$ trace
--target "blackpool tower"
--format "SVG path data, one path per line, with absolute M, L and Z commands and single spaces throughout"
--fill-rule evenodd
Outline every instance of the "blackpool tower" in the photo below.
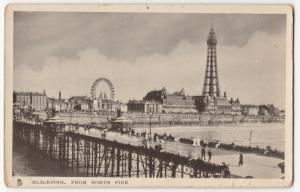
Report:
M 216 49 L 217 41 L 215 33 L 213 28 L 211 28 L 207 41 L 208 50 L 207 51 L 207 62 L 206 66 L 205 77 L 203 86 L 202 95 L 203 96 L 220 97 L 220 89 L 218 75 L 217 64 L 217 60 Z

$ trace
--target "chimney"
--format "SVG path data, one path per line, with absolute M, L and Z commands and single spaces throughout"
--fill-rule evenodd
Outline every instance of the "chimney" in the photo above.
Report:
M 59 91 L 59 102 L 61 99 L 61 91 Z

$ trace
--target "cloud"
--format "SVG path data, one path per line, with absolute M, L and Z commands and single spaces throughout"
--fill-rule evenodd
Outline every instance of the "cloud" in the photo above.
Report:
M 285 54 L 285 40 L 282 35 L 276 34 L 270 35 L 267 33 L 256 33 L 254 37 L 250 39 L 248 43 L 245 47 L 241 48 L 231 46 L 223 49 L 219 50 L 219 62 L 220 78 L 225 80 L 222 86 L 224 90 L 228 90 L 230 95 L 240 98 L 243 103 L 266 104 L 275 104 L 283 108 L 285 104 L 285 71 L 286 67 L 285 62 L 286 55 Z
M 141 13 L 60 13 L 38 12 L 15 12 L 14 35 L 14 65 L 18 65 L 22 64 L 30 66 L 33 70 L 40 71 L 46 64 L 44 59 L 53 56 L 60 58 L 79 58 L 78 52 L 93 47 L 106 57 L 137 64 L 138 58 L 155 54 L 168 55 L 182 41 L 198 44 L 205 42 L 212 18 L 217 33 L 218 39 L 222 39 L 225 45 L 240 47 L 244 47 L 256 32 L 265 32 L 269 34 L 281 33 L 285 28 L 285 15 L 234 14 L 209 14 L 149 13 L 145 14 Z
M 81 50 L 76 53 L 77 57 L 72 58 L 52 56 L 44 60 L 45 65 L 39 72 L 26 65 L 20 65 L 15 67 L 14 74 L 14 89 L 26 91 L 38 91 L 46 90 L 49 96 L 57 96 L 60 89 L 63 93 L 63 97 L 67 98 L 74 95 L 89 95 L 90 87 L 94 80 L 100 77 L 105 77 L 111 80 L 115 87 L 117 99 L 121 100 L 125 102 L 129 99 L 141 99 L 149 91 L 156 89 L 161 89 L 164 85 L 171 92 L 185 88 L 186 94 L 193 95 L 200 95 L 202 90 L 206 60 L 206 43 L 195 44 L 188 41 L 183 40 L 167 54 L 161 54 L 157 53 L 137 57 L 134 63 L 132 62 L 107 56 L 94 47 L 86 48 Z M 284 108 L 285 54 L 285 42 L 282 34 L 275 34 L 271 35 L 265 32 L 261 32 L 254 35 L 242 49 L 234 46 L 228 46 L 220 38 L 218 44 L 218 62 L 220 82 L 222 91 L 226 91 L 229 97 L 239 98 L 242 103 L 251 103 L 255 104 L 272 103 Z

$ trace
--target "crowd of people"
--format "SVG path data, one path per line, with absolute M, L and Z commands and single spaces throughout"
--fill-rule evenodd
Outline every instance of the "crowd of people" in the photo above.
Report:
M 269 146 L 266 147 L 266 149 L 261 148 L 257 146 L 253 147 L 251 146 L 247 146 L 235 145 L 234 143 L 228 144 L 220 143 L 219 145 L 218 143 L 218 148 L 229 150 L 239 151 L 245 153 L 253 153 L 266 156 L 274 157 L 282 159 L 284 159 L 284 152 L 279 151 L 275 149 L 271 149 L 271 147 Z
M 40 115 L 34 114 L 34 113 L 30 111 L 27 111 L 23 110 L 25 111 L 21 111 L 18 113 L 14 113 L 13 115 L 13 119 L 16 120 L 22 121 L 34 124 L 42 124 L 43 122 L 43 120 L 38 116 Z

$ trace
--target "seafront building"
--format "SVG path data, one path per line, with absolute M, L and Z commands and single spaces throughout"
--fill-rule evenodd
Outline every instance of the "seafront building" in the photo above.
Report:
M 72 105 L 71 104 L 68 100 L 64 99 L 48 98 L 47 101 L 47 109 L 54 109 L 56 111 L 67 111 L 72 109 Z
M 91 103 L 92 105 L 91 99 L 86 96 L 73 96 L 69 98 L 69 103 L 70 101 L 73 110 L 76 110 L 81 111 L 79 110 L 86 111 L 90 111 L 91 109 Z
M 107 98 L 105 95 L 101 95 L 96 101 L 87 96 L 73 96 L 67 99 L 62 99 L 61 96 L 61 92 L 59 92 L 59 96 L 58 99 L 54 98 L 48 98 L 47 101 L 47 109 L 53 109 L 58 112 L 61 111 L 72 111 L 93 112 L 105 111 L 110 112 L 116 112 L 120 108 L 123 112 L 127 112 L 127 105 L 119 101 L 115 101 Z
M 62 99 L 61 94 L 61 92 L 59 92 L 59 96 L 58 99 L 54 98 L 48 98 L 47 101 L 47 109 L 54 109 L 56 111 L 65 111 L 72 110 L 74 107 L 71 102 L 70 103 L 68 99 Z
M 14 91 L 13 94 L 13 104 L 21 108 L 28 109 L 32 109 L 38 111 L 45 110 L 47 106 L 47 96 L 45 91 L 43 92 L 18 92 Z
M 243 105 L 241 106 L 242 112 L 243 115 L 256 116 L 277 116 L 284 117 L 285 115 L 285 114 L 284 110 L 279 110 L 279 108 L 271 104 L 266 104 L 268 105 Z
M 242 114 L 245 115 L 258 115 L 259 113 L 259 106 L 255 105 L 243 105 L 241 106 Z
M 241 114 L 241 105 L 239 99 L 233 100 L 232 97 L 229 101 L 227 98 L 227 97 L 225 93 L 223 97 L 198 96 L 194 96 L 195 104 L 198 111 L 202 113 L 225 114 Z
M 141 100 L 140 101 L 134 100 L 130 100 L 127 105 L 128 107 L 128 111 L 132 112 L 151 113 L 197 113 L 195 103 L 192 97 L 185 94 L 184 89 L 182 89 L 179 91 L 172 93 L 168 93 L 165 87 L 160 90 L 156 90 L 148 92 L 145 97 Z

